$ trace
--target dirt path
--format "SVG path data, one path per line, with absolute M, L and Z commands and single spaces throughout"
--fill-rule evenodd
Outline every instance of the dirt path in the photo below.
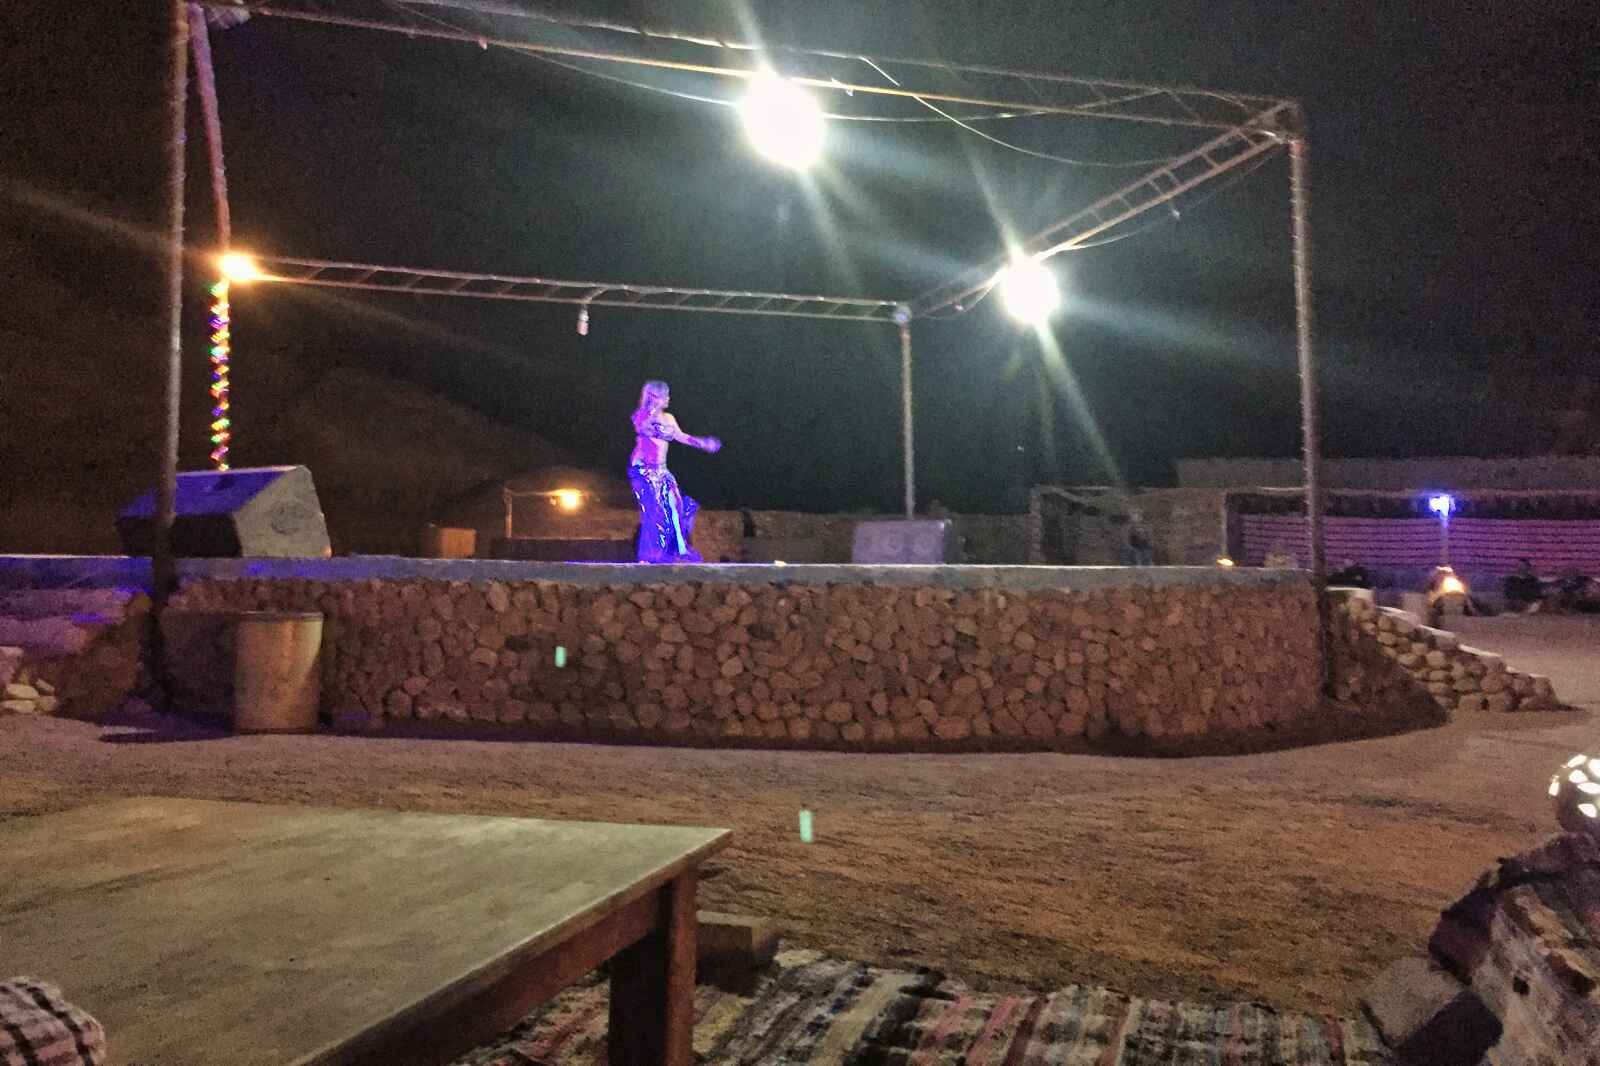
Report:
M 776 917 L 791 942 L 891 965 L 925 964 L 990 988 L 1098 982 L 1157 997 L 1252 998 L 1292 1008 L 1351 1012 L 1363 982 L 1399 955 L 1419 949 L 1438 912 L 1498 856 L 1522 849 L 1554 829 L 1542 786 L 1560 759 L 1600 739 L 1592 707 L 1579 713 L 1468 717 L 1441 729 L 1399 737 L 1245 757 L 1145 760 L 1043 754 L 938 756 L 783 753 L 333 737 L 215 737 L 153 721 L 110 727 L 65 720 L 0 719 L 0 812 L 26 812 L 76 805 L 98 796 L 147 793 L 284 802 L 731 826 L 738 838 L 703 888 L 705 907 Z M 1571 650 L 1573 676 L 1600 674 L 1591 643 Z M 800 844 L 796 822 L 802 805 L 816 811 L 817 842 Z

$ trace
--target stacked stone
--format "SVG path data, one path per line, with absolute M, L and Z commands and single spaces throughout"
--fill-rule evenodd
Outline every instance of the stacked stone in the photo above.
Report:
M 1501 656 L 1461 644 L 1454 633 L 1422 625 L 1413 614 L 1393 608 L 1377 607 L 1365 596 L 1344 596 L 1335 598 L 1335 629 L 1340 640 L 1336 695 L 1342 702 L 1393 696 L 1399 688 L 1423 689 L 1444 710 L 1508 712 L 1556 709 L 1560 706 L 1548 677 L 1509 670 Z
M 52 714 L 59 708 L 61 701 L 55 686 L 43 678 L 36 676 L 33 668 L 23 663 L 23 648 L 5 646 L 0 648 L 0 698 L 0 716 L 22 714 Z
M 337 713 L 359 706 L 372 720 L 438 719 L 503 723 L 543 736 L 637 736 L 673 741 L 869 747 L 957 747 L 990 737 L 1042 748 L 1113 737 L 1157 739 L 1239 734 L 1287 724 L 1315 712 L 1317 700 L 1315 610 L 1308 582 L 1258 587 L 1182 584 L 1075 591 L 687 583 L 604 587 L 544 582 L 504 584 L 413 580 L 348 582 L 209 580 L 185 586 L 186 608 L 317 610 L 324 612 L 324 707 Z
M 58 605 L 50 615 L 21 615 L 10 628 L 20 634 L 21 647 L 0 646 L 0 714 L 53 714 L 68 706 L 76 713 L 92 713 L 117 708 L 134 690 L 139 680 L 143 629 L 149 608 L 148 596 L 114 590 L 46 590 L 36 594 Z
M 1513 858 L 1501 859 L 1463 898 L 1444 911 L 1428 945 L 1433 956 L 1487 1007 L 1500 1022 L 1503 1034 L 1485 1061 L 1512 1066 L 1541 1066 L 1548 1063 L 1600 1066 L 1600 914 L 1593 905 L 1594 886 L 1600 879 L 1600 836 L 1567 832 Z

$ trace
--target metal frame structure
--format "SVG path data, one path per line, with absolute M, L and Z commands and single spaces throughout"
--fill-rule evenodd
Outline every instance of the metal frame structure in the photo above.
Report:
M 579 305 L 793 317 L 856 321 L 892 321 L 904 305 L 890 300 L 654 286 L 473 273 L 270 256 L 255 259 L 262 268 L 262 281 L 373 291 Z
M 169 295 L 172 303 L 168 427 L 158 511 L 163 529 L 170 527 L 175 492 L 179 285 L 181 278 L 185 57 L 191 44 L 209 83 L 209 49 L 204 47 L 204 19 L 189 17 L 206 9 L 389 32 L 573 60 L 669 70 L 737 81 L 752 78 L 765 62 L 779 63 L 786 78 L 819 91 L 913 101 L 949 119 L 1024 114 L 1079 116 L 1216 132 L 1208 142 L 1170 159 L 956 278 L 905 300 L 696 289 L 632 283 L 559 280 L 268 256 L 261 259 L 268 281 L 418 294 L 555 303 L 894 323 L 899 330 L 906 516 L 915 514 L 910 325 L 916 319 L 962 312 L 991 285 L 1008 260 L 1020 254 L 1044 258 L 1073 249 L 1283 145 L 1290 154 L 1297 350 L 1302 416 L 1306 506 L 1312 542 L 1311 572 L 1319 589 L 1325 577 L 1316 364 L 1313 344 L 1310 265 L 1308 144 L 1301 109 L 1294 100 L 1254 95 L 730 41 L 634 25 L 546 14 L 522 0 L 343 0 L 346 10 L 330 10 L 329 0 L 171 0 L 173 52 L 169 83 L 172 118 L 170 168 Z M 479 29 L 453 24 L 421 9 L 450 9 L 481 19 L 520 19 L 632 37 L 675 55 L 647 55 L 618 48 L 576 47 L 517 38 L 484 21 Z M 219 214 L 226 221 L 226 194 L 221 177 L 220 129 L 214 121 L 214 87 L 203 85 Z M 703 62 L 675 57 L 706 50 L 733 62 Z M 868 67 L 888 83 L 856 80 Z M 945 113 L 939 105 L 966 109 L 959 117 Z

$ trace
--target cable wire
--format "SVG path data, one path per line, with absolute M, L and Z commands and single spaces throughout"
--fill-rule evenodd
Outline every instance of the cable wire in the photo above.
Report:
M 915 100 L 946 120 L 983 139 L 1010 150 L 1030 156 L 1069 165 L 1088 167 L 1117 168 L 1163 165 L 1178 157 L 1172 155 L 1154 158 L 1116 162 L 1076 159 L 1047 153 L 1017 145 L 993 136 L 946 112 L 921 96 L 913 96 Z M 861 56 L 861 60 L 892 84 L 898 87 L 900 83 L 869 57 Z
M 672 89 L 603 72 L 536 53 L 518 51 L 517 55 L 580 74 L 638 89 L 694 102 L 732 108 L 739 106 L 738 100 L 708 96 Z M 839 121 L 886 123 L 938 123 L 949 117 L 942 112 L 936 117 L 912 116 L 878 116 L 823 112 L 823 117 Z M 463 33 L 473 33 L 472 29 L 431 14 L 403 6 L 396 0 L 384 0 L 385 5 L 396 12 L 426 20 L 444 28 Z M 1048 112 L 1033 110 L 1009 111 L 962 116 L 963 122 L 991 121 L 1039 116 Z

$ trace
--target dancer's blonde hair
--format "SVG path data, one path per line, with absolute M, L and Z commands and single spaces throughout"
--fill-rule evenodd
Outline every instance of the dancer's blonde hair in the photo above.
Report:
M 649 405 L 652 396 L 663 398 L 668 398 L 670 394 L 670 388 L 666 382 L 658 380 L 650 380 L 643 385 L 640 396 L 640 406 L 645 407 Z

